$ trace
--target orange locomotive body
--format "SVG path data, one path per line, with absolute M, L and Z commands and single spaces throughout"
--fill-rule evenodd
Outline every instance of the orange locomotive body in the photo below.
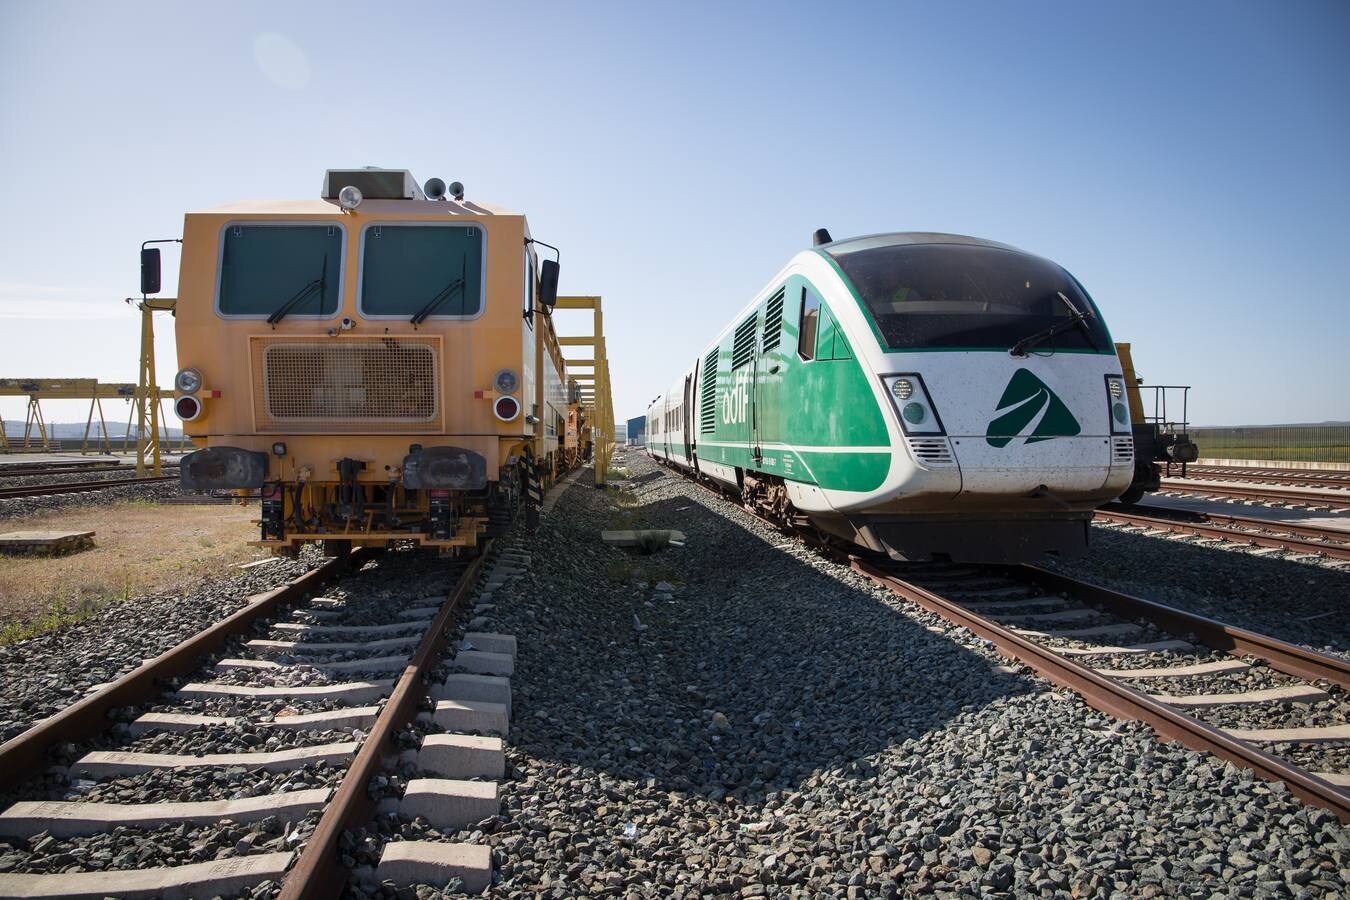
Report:
M 329 170 L 321 199 L 239 203 L 186 215 L 176 321 L 178 359 L 175 408 L 198 450 L 182 460 L 181 481 L 186 490 L 257 489 L 261 496 L 261 545 L 291 553 L 307 540 L 372 545 L 403 539 L 442 549 L 475 548 L 493 516 L 506 516 L 522 496 L 537 496 L 563 465 L 563 438 L 569 411 L 565 365 L 548 311 L 556 300 L 558 263 L 540 258 L 524 215 L 464 199 L 462 187 L 432 179 L 422 191 L 406 170 Z

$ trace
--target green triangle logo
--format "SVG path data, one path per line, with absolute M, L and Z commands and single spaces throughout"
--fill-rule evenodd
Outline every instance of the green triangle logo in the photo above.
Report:
M 1081 427 L 1069 409 L 1051 389 L 1028 369 L 1021 368 L 1014 373 L 1003 393 L 996 410 L 997 416 L 989 423 L 986 433 L 987 443 L 1001 449 L 1035 423 L 1029 434 L 1025 435 L 1025 444 L 1056 438 L 1079 435 Z

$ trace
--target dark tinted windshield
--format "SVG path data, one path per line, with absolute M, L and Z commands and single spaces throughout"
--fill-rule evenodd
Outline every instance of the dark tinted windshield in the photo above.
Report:
M 407 316 L 419 312 L 432 300 L 448 291 L 432 313 L 435 317 L 476 315 L 482 308 L 482 282 L 483 230 L 475 226 L 453 225 L 371 225 L 364 232 L 360 307 L 364 316 Z
M 906 244 L 878 246 L 870 241 L 851 251 L 846 242 L 837 249 L 825 248 L 855 287 L 890 349 L 933 347 L 1010 349 L 1018 340 L 1065 320 L 1072 314 L 1061 293 L 1080 311 L 1095 313 L 1095 309 L 1069 273 L 1049 261 L 1012 250 L 962 244 Z M 1082 327 L 1071 327 L 1037 345 L 1032 352 L 1047 352 L 1058 349 L 1093 349 L 1110 352 L 1111 346 L 1101 317 L 1094 316 L 1084 322 L 1091 334 L 1091 343 Z
M 343 234 L 338 226 L 318 224 L 228 225 L 223 234 L 219 289 L 219 310 L 224 315 L 265 316 L 271 314 L 316 279 L 321 283 L 289 312 L 293 316 L 333 315 L 339 306 Z

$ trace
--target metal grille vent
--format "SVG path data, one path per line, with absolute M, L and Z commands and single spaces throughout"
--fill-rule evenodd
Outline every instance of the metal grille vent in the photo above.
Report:
M 778 347 L 780 343 L 784 301 L 784 290 L 781 289 L 767 302 L 764 327 L 763 348 L 766 352 Z
M 948 439 L 944 437 L 912 437 L 906 436 L 906 441 L 909 448 L 916 460 L 923 464 L 932 466 L 949 465 L 954 464 L 954 457 Z
M 736 328 L 733 342 L 732 363 L 732 369 L 734 370 L 748 363 L 753 358 L 755 346 L 755 332 L 757 321 L 757 314 L 753 314 Z
M 439 385 L 440 338 L 409 338 L 370 340 L 253 338 L 255 420 L 259 431 L 360 433 L 399 432 L 441 433 Z
M 716 386 L 718 356 L 719 350 L 715 347 L 705 359 L 703 364 L 699 418 L 700 422 L 700 434 L 712 433 L 715 429 L 715 408 Z
M 1113 460 L 1116 462 L 1132 462 L 1134 455 L 1133 437 L 1115 437 L 1113 440 Z

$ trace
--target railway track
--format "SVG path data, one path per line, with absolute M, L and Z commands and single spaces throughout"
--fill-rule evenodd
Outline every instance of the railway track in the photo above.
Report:
M 178 480 L 178 475 L 137 478 L 119 478 L 89 481 L 17 486 L 0 488 L 0 500 L 86 492 L 131 485 L 161 483 Z
M 1264 502 L 1273 501 L 1309 506 L 1339 509 L 1350 508 L 1350 491 L 1339 490 L 1333 491 L 1296 490 L 1274 488 L 1263 486 L 1245 486 L 1237 484 L 1197 483 L 1189 479 L 1163 478 L 1160 483 L 1160 491 L 1165 492 L 1180 493 L 1211 497 L 1241 499 Z
M 122 472 L 135 471 L 134 464 L 115 462 L 65 465 L 59 464 L 52 464 L 40 466 L 14 465 L 8 466 L 0 466 L 0 478 L 81 476 L 90 473 Z M 178 463 L 163 463 L 160 468 L 169 469 L 178 469 Z
M 1089 705 L 1115 718 L 1143 721 L 1166 740 L 1175 740 L 1248 769 L 1267 780 L 1283 782 L 1301 800 L 1333 811 L 1342 822 L 1350 822 L 1350 707 L 1344 692 L 1350 688 L 1350 660 L 1320 653 L 1218 621 L 1030 566 L 964 566 L 949 564 L 902 564 L 825 544 L 799 528 L 787 529 L 818 551 L 836 557 L 876 583 L 992 643 L 1002 655 L 1026 665 L 1051 682 L 1077 692 Z M 1222 727 L 1207 720 L 1230 708 L 1283 710 L 1296 703 L 1325 704 L 1335 709 L 1317 711 L 1330 724 L 1288 727 L 1277 723 L 1267 727 Z M 1255 690 L 1204 694 L 1194 689 L 1204 678 L 1217 683 L 1243 675 L 1288 683 Z M 1334 767 L 1314 761 L 1311 768 L 1261 749 L 1273 745 L 1315 760 L 1317 752 L 1335 758 Z M 1153 693 L 1132 684 L 1163 680 L 1174 693 Z M 729 502 L 739 502 L 717 487 L 700 481 L 700 485 Z M 742 506 L 759 520 L 784 531 L 782 525 Z
M 1186 477 L 1220 481 L 1255 482 L 1267 484 L 1321 488 L 1350 488 L 1350 472 L 1340 472 L 1250 467 L 1203 466 L 1190 464 L 1186 468 Z
M 1006 657 L 1027 665 L 1048 680 L 1079 693 L 1090 705 L 1114 717 L 1143 721 L 1160 735 L 1250 769 L 1267 780 L 1284 782 L 1297 797 L 1332 811 L 1344 822 L 1350 820 L 1350 755 L 1321 752 L 1339 760 L 1332 771 L 1314 748 L 1350 743 L 1350 714 L 1343 691 L 1350 686 L 1350 661 L 1319 653 L 1179 610 L 1029 566 L 994 569 L 946 566 L 902 566 L 854 558 L 852 567 L 877 583 L 991 643 Z M 1316 703 L 1318 724 L 1289 725 L 1300 718 L 1288 704 Z M 1313 768 L 1261 748 L 1273 746 L 1288 748 Z M 1234 710 L 1260 710 L 1260 716 L 1243 718 L 1244 727 L 1233 727 Z M 1252 718 L 1269 715 L 1269 727 L 1253 727 Z M 1232 690 L 1252 682 L 1265 685 L 1252 690 Z M 1163 692 L 1146 687 L 1163 682 Z
M 1274 548 L 1350 561 L 1350 531 L 1284 523 L 1261 518 L 1209 513 L 1197 513 L 1161 507 L 1132 506 L 1128 508 L 1107 507 L 1096 511 L 1095 518 L 1101 521 L 1141 527 L 1178 534 L 1188 534 L 1256 546 Z
M 351 872 L 341 844 L 344 832 L 372 821 L 378 810 L 371 786 L 406 753 L 409 726 L 431 733 L 414 753 L 422 775 L 388 798 L 402 815 L 426 817 L 434 826 L 452 830 L 494 815 L 504 764 L 500 737 L 507 727 L 515 639 L 493 634 L 466 633 L 454 658 L 458 670 L 441 685 L 427 685 L 492 548 L 455 568 L 448 591 L 423 599 L 416 588 L 445 581 L 445 562 L 428 563 L 409 588 L 386 602 L 392 573 L 379 571 L 398 562 L 364 550 L 334 559 L 288 584 L 254 598 L 238 612 L 0 746 L 0 788 L 28 797 L 0 812 L 0 845 L 28 846 L 26 872 L 0 871 L 0 897 L 206 896 L 246 894 L 271 881 L 285 898 L 340 897 Z M 442 885 L 454 876 L 480 891 L 492 872 L 487 846 L 399 842 L 392 877 L 421 867 Z M 156 779 L 170 781 L 176 802 L 116 803 L 81 801 L 81 793 Z M 140 846 L 164 840 L 198 839 L 190 862 L 152 868 L 129 866 Z M 40 778 L 54 756 L 69 758 L 67 787 L 54 789 Z M 79 840 L 111 831 L 116 843 L 95 861 Z M 243 752 L 203 752 L 203 745 L 243 740 Z M 291 776 L 284 791 L 240 789 L 241 781 L 268 786 Z M 232 836 L 224 848 L 205 837 L 224 823 Z M 513 571 L 522 554 L 499 554 L 497 571 Z M 348 598 L 315 596 L 335 584 Z M 92 864 L 66 873 L 66 860 Z

